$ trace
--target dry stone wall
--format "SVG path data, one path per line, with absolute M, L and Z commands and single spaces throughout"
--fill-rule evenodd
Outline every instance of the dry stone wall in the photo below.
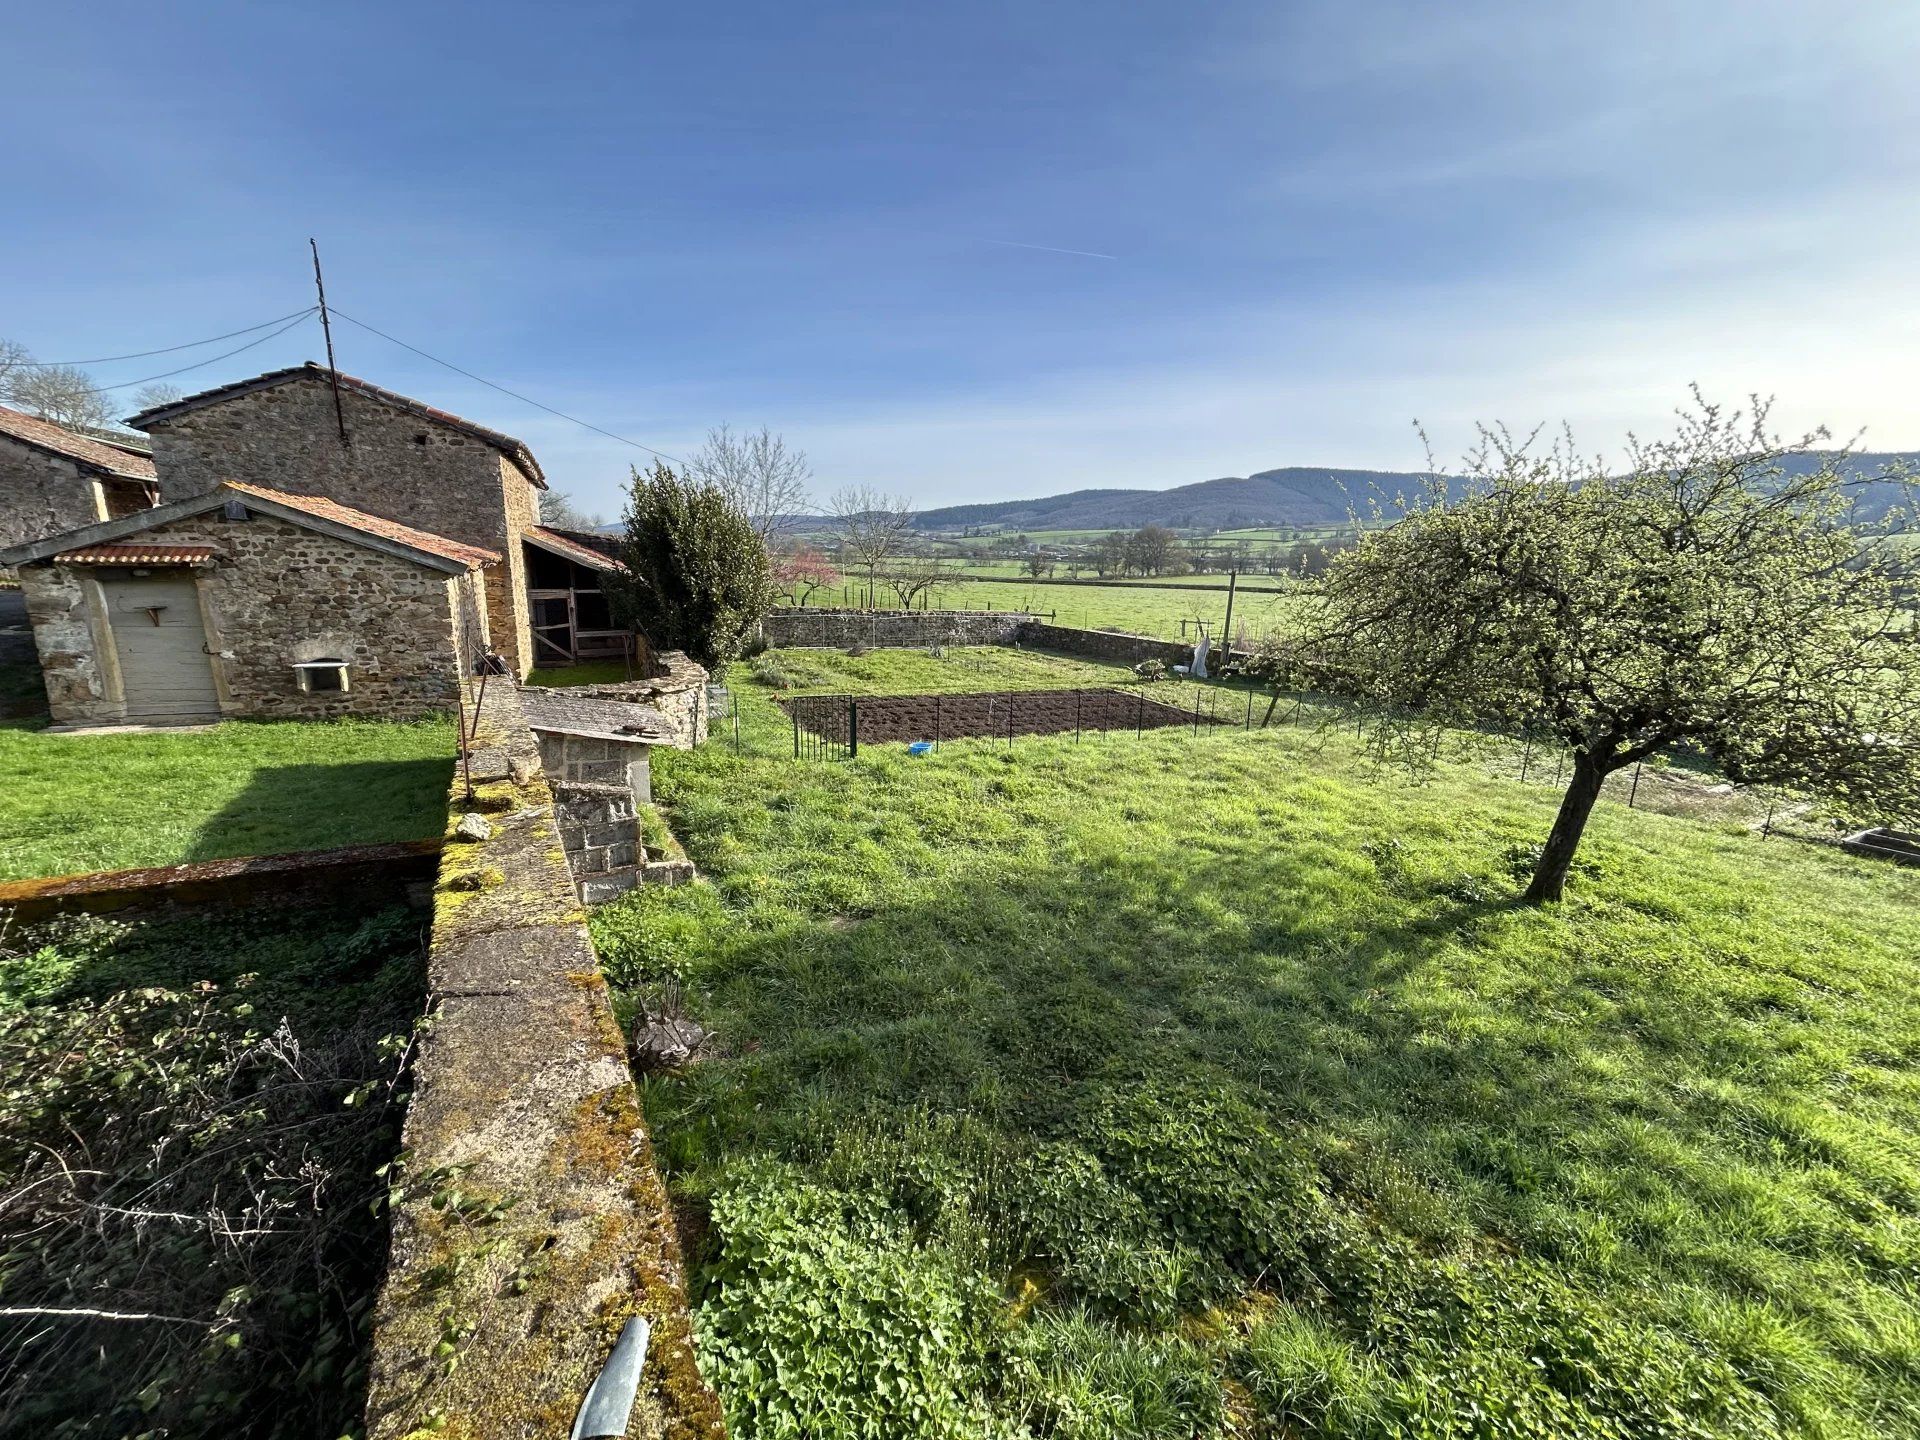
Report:
M 854 726 L 860 744 L 1018 735 L 1130 731 L 1196 724 L 1195 712 L 1172 701 L 1149 696 L 1145 690 L 1076 689 L 954 694 L 795 697 L 780 702 L 805 730 L 842 744 L 847 743 Z M 1204 712 L 1196 723 L 1211 725 Z
M 776 609 L 762 621 L 761 633 L 769 645 L 784 647 L 849 648 L 857 645 L 878 648 L 925 648 L 935 645 L 987 645 L 1012 643 L 1028 618 L 1024 613 L 1000 611 L 866 611 L 800 607 Z

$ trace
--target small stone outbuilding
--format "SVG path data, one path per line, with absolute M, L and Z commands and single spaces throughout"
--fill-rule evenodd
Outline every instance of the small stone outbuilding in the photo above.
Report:
M 148 509 L 158 502 L 158 485 L 154 463 L 139 451 L 64 427 L 49 420 L 0 406 L 0 548 Z
M 159 507 L 0 551 L 0 564 L 17 565 L 56 724 L 205 723 L 226 718 L 414 717 L 458 707 L 462 680 L 489 650 L 483 575 L 502 561 L 500 553 L 387 520 L 322 498 L 233 482 Z
M 524 676 L 535 662 L 525 536 L 537 526 L 539 492 L 547 488 L 540 465 L 523 441 L 359 378 L 309 363 L 240 380 L 151 408 L 130 418 L 128 424 L 150 436 L 164 503 L 206 493 L 225 481 L 236 481 L 328 500 L 496 554 L 500 562 L 486 573 L 484 589 L 493 647 L 516 675 Z

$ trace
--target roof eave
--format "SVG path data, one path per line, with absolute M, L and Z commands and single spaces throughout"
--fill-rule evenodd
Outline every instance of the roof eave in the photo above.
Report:
M 414 562 L 444 573 L 458 575 L 482 568 L 488 561 L 471 562 L 440 555 L 388 537 L 381 536 L 280 503 L 260 494 L 223 486 L 197 496 L 0 550 L 0 565 L 17 566 L 56 559 L 61 552 L 87 548 L 219 508 L 232 499 L 291 524 L 350 543 Z

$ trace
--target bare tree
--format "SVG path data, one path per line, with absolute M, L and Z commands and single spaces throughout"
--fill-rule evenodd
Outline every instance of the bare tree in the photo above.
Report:
M 12 396 L 12 380 L 33 364 L 29 349 L 18 342 L 0 338 L 0 400 L 10 400 Z
M 183 388 L 170 382 L 154 382 L 143 386 L 135 392 L 132 402 L 136 413 L 160 407 L 185 398 L 186 392 Z
M 844 486 L 832 494 L 827 506 L 840 540 L 843 555 L 851 562 L 865 570 L 870 592 L 877 582 L 880 568 L 905 551 L 913 515 L 907 498 L 888 494 L 868 485 Z
M 813 476 L 805 451 L 787 449 L 783 438 L 763 426 L 759 431 L 736 435 L 725 424 L 709 431 L 705 445 L 691 457 L 687 468 L 692 475 L 718 486 L 739 509 L 747 515 L 764 542 L 768 544 L 783 518 L 809 509 L 809 489 Z
M 881 583 L 897 597 L 903 609 L 911 610 L 922 596 L 944 584 L 964 581 L 956 563 L 941 557 L 927 555 L 905 554 L 892 561 L 887 572 L 881 576 Z
M 7 397 L 11 402 L 45 418 L 64 425 L 103 427 L 113 419 L 113 409 L 106 397 L 99 392 L 86 372 L 70 366 L 30 366 L 14 370 L 7 378 Z
M 539 493 L 538 516 L 540 524 L 565 529 L 596 530 L 606 523 L 602 516 L 585 512 L 578 508 L 566 492 L 547 490 Z

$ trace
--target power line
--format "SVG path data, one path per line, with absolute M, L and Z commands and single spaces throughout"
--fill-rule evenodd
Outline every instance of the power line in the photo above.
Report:
M 331 314 L 467 378 L 583 428 L 686 468 L 692 468 L 689 463 L 677 457 L 575 417 L 494 382 L 409 344 L 347 314 L 336 306 L 329 306 Z
M 101 364 L 176 352 L 259 331 L 284 322 L 301 318 L 311 313 L 315 307 L 309 306 L 303 310 L 236 331 L 204 339 L 149 351 L 115 356 L 53 362 L 22 362 L 22 368 L 47 369 Z
M 247 344 L 203 361 L 167 372 L 108 386 L 91 387 L 82 393 L 103 394 L 165 379 L 214 364 L 274 339 L 292 329 L 314 312 L 312 307 L 295 316 L 280 328 Z

